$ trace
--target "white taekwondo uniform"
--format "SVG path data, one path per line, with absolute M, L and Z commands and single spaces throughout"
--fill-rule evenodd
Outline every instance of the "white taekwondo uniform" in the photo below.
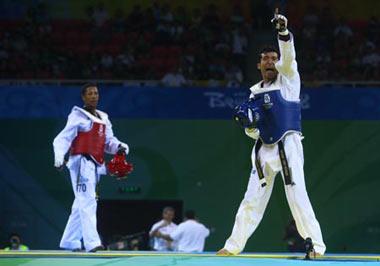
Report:
M 259 177 L 255 164 L 256 157 L 254 146 L 251 157 L 253 166 L 246 192 L 238 210 L 231 236 L 227 239 L 224 248 L 234 254 L 240 253 L 244 248 L 248 239 L 256 229 L 262 218 L 273 189 L 274 179 L 279 171 L 284 178 L 281 164 L 278 145 L 266 145 L 264 142 L 258 153 L 258 158 L 260 162 L 267 185 L 262 188 Z M 303 167 L 304 163 L 303 149 L 301 141 L 303 136 L 298 132 L 288 132 L 282 139 L 289 167 L 291 171 L 292 180 L 296 185 L 285 185 L 285 191 L 287 200 L 292 214 L 295 220 L 298 231 L 303 238 L 310 237 L 314 244 L 314 248 L 317 253 L 324 254 L 326 248 L 322 236 L 320 226 L 316 218 L 306 190 Z M 278 90 L 286 101 L 300 102 L 300 88 L 301 84 L 297 66 L 293 37 L 292 34 L 290 40 L 286 41 L 278 40 L 281 56 L 279 61 L 275 64 L 278 74 L 276 81 L 266 84 L 262 81 L 251 87 L 251 99 L 255 94 Z
M 202 224 L 197 221 L 192 219 L 189 219 L 179 224 L 177 228 L 169 235 L 176 243 L 177 247 L 177 251 L 182 252 L 201 252 L 204 250 L 205 240 L 209 235 L 210 232 L 209 229 Z
M 60 247 L 66 249 L 81 249 L 81 239 L 83 238 L 85 249 L 88 251 L 102 244 L 97 231 L 96 210 L 97 206 L 96 195 L 96 185 L 99 181 L 100 175 L 106 174 L 106 168 L 103 162 L 100 163 L 81 154 L 71 155 L 66 165 L 69 170 L 73 189 L 75 197 L 72 207 L 71 213 L 60 243 Z M 95 124 L 101 125 L 102 130 L 105 126 L 105 136 L 104 151 L 111 154 L 116 154 L 119 144 L 125 148 L 127 154 L 129 150 L 128 145 L 119 141 L 114 135 L 112 130 L 112 126 L 107 114 L 101 111 L 95 110 L 99 117 L 95 116 L 81 108 L 74 106 L 68 117 L 67 123 L 64 129 L 58 134 L 53 143 L 55 158 L 62 159 L 72 146 L 73 142 L 80 132 L 89 132 Z

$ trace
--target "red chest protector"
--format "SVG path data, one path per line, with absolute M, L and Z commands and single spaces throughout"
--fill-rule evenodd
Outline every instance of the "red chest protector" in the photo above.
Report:
M 78 134 L 72 143 L 71 148 L 71 155 L 84 154 L 90 155 L 97 163 L 102 164 L 104 163 L 104 159 L 105 137 L 105 131 L 106 127 L 104 124 L 93 122 L 92 127 L 89 131 L 85 132 L 78 132 Z

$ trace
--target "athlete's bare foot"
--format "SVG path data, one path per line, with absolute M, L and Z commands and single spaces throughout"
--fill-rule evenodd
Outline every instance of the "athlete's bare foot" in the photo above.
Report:
M 227 250 L 223 248 L 224 249 L 220 249 L 216 254 L 216 255 L 221 256 L 229 256 L 233 255 L 232 253 Z

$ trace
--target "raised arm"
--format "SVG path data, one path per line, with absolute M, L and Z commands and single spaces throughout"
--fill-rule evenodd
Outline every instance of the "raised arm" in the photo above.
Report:
M 278 10 L 277 8 L 272 22 L 275 26 L 275 27 L 278 32 L 278 41 L 280 53 L 280 59 L 275 65 L 277 70 L 283 75 L 291 79 L 295 77 L 296 74 L 298 74 L 297 66 L 295 49 L 293 35 L 288 31 L 287 26 L 288 21 L 286 17 L 282 15 L 278 14 Z

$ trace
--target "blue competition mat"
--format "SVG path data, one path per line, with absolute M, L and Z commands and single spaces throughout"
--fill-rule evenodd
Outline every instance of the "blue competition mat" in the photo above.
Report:
M 359 265 L 380 265 L 380 254 L 328 254 L 310 261 L 303 260 L 303 254 L 292 253 L 245 253 L 235 256 L 216 256 L 215 253 L 200 253 L 196 254 L 180 253 L 135 252 L 125 251 L 121 252 L 111 251 L 107 251 L 95 253 L 56 251 L 47 251 L 42 250 L 38 251 L 16 252 L 18 251 L 0 251 L 0 266 L 14 266 L 18 265 L 33 266 L 61 266 L 66 265 L 77 266 L 98 265 L 117 266 L 121 265 L 148 266 L 229 266 L 253 266 L 257 265 L 270 266 L 278 265 L 285 266 L 304 266 L 317 263 L 318 266 L 333 265 L 333 266 L 340 265 L 350 266 Z

